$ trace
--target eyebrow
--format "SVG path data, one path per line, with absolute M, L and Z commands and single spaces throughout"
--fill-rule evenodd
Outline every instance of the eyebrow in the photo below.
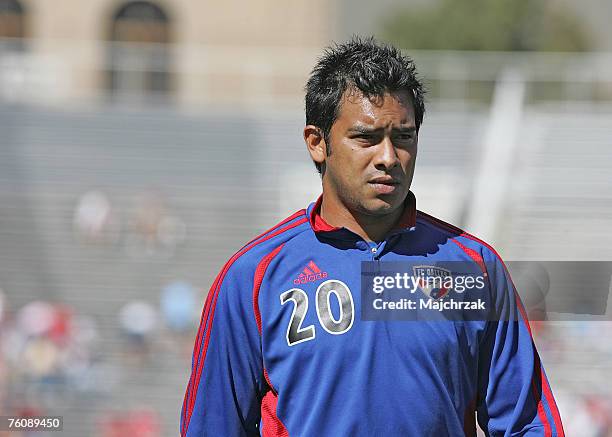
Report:
M 368 134 L 378 132 L 384 130 L 384 128 L 377 128 L 369 127 L 361 125 L 357 125 L 348 129 L 348 133 L 357 133 Z M 392 129 L 393 132 L 401 132 L 403 133 L 416 131 L 416 127 L 414 125 L 409 127 L 401 127 Z

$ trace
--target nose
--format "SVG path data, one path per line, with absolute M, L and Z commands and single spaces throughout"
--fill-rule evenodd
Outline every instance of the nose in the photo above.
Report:
M 376 147 L 376 153 L 375 157 L 374 162 L 375 167 L 379 170 L 384 170 L 388 171 L 399 164 L 399 159 L 395 148 L 389 136 L 385 135 L 380 143 Z

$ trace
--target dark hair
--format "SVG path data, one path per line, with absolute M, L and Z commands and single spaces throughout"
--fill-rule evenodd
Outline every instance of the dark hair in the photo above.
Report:
M 404 55 L 395 47 L 379 43 L 372 37 L 364 39 L 354 36 L 348 42 L 331 46 L 325 49 L 324 54 L 318 60 L 309 77 L 305 89 L 306 124 L 316 126 L 322 130 L 323 137 L 327 143 L 327 154 L 331 153 L 328 139 L 331 128 L 338 116 L 342 98 L 346 90 L 352 88 L 358 89 L 367 97 L 381 97 L 388 92 L 408 91 L 411 96 L 414 108 L 417 132 L 421 124 L 425 110 L 423 85 L 418 79 L 416 69 L 412 59 Z M 321 174 L 321 166 L 315 162 L 317 169 Z

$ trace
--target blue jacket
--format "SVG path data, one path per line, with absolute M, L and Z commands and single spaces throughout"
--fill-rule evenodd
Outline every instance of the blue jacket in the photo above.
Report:
M 195 343 L 191 373 L 181 413 L 181 436 L 444 436 L 475 435 L 475 414 L 486 435 L 564 436 L 560 415 L 534 343 L 522 305 L 500 256 L 485 243 L 455 227 L 416 210 L 416 200 L 410 192 L 401 221 L 382 243 L 369 243 L 347 229 L 330 227 L 319 215 L 321 199 L 293 215 L 245 245 L 225 264 L 208 293 Z M 485 266 L 498 311 L 506 314 L 506 321 L 362 321 L 360 285 L 361 261 L 433 261 L 437 259 L 464 261 Z

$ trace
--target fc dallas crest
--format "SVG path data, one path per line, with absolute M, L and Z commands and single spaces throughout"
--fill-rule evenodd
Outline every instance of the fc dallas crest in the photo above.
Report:
M 420 290 L 428 297 L 436 300 L 444 298 L 449 292 L 452 286 L 452 272 L 446 269 L 436 266 L 422 265 L 420 266 L 414 266 L 413 269 L 414 276 L 418 278 L 418 285 Z

